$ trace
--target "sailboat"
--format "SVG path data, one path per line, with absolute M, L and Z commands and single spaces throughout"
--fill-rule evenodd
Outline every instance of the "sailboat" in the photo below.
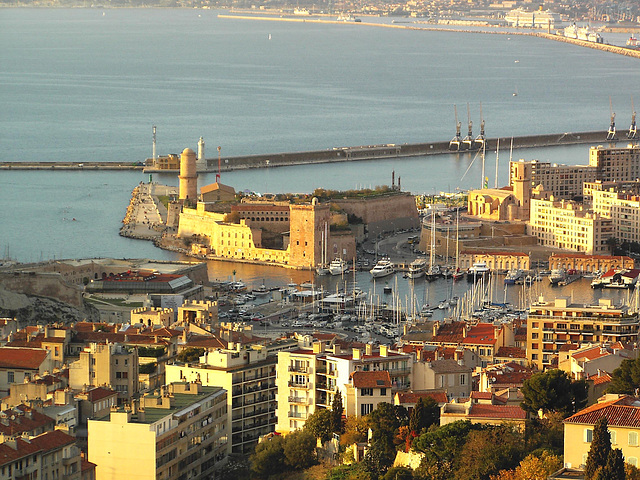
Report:
M 515 97 L 519 95 L 518 94 L 517 86 L 516 86 L 514 91 L 512 95 L 513 96 Z
M 322 246 L 321 257 L 321 263 L 317 267 L 315 272 L 319 275 L 326 275 L 330 273 L 329 265 L 327 263 L 327 246 L 328 242 L 327 238 L 328 234 L 327 229 L 327 225 L 325 222 L 325 228 L 321 235 L 321 242 Z
M 461 272 L 459 266 L 459 208 L 457 209 L 456 226 L 456 257 L 455 270 L 452 276 L 454 281 L 458 281 L 464 277 L 464 272 Z
M 438 265 L 434 265 L 435 247 L 435 230 L 436 232 L 435 223 L 435 210 L 431 214 L 432 219 L 431 226 L 431 239 L 430 258 L 429 267 L 425 274 L 426 279 L 430 281 L 434 280 L 440 276 L 440 269 Z

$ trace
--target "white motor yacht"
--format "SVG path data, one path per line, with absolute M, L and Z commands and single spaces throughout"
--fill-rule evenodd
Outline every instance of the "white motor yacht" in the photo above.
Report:
M 371 275 L 376 278 L 387 276 L 395 273 L 394 265 L 388 258 L 383 258 L 377 262 L 375 266 L 370 270 Z

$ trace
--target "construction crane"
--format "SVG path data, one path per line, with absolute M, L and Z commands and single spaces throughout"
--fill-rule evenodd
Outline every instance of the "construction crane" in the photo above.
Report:
M 631 123 L 627 137 L 627 138 L 632 140 L 636 140 L 638 139 L 636 123 L 636 112 L 634 108 L 633 97 L 631 95 L 632 117 Z
M 467 103 L 468 123 L 468 134 L 463 140 L 463 147 L 466 149 L 471 149 L 473 145 L 472 123 L 472 122 L 470 118 L 470 112 L 469 103 Z
M 456 134 L 454 138 L 450 141 L 450 145 L 449 146 L 450 150 L 456 150 L 456 151 L 460 149 L 461 139 L 461 122 L 458 121 L 457 112 L 457 107 L 454 103 L 454 108 L 456 127 Z
M 610 98 L 610 118 L 611 118 L 610 122 L 610 126 L 607 135 L 606 139 L 612 141 L 613 141 L 617 140 L 616 136 L 615 119 L 615 113 L 613 112 L 612 105 L 611 96 Z
M 483 148 L 484 145 L 486 140 L 485 135 L 485 122 L 483 118 L 482 109 L 482 105 L 480 102 L 480 120 L 481 118 L 480 127 L 480 134 L 476 137 L 475 142 L 477 144 L 478 148 Z

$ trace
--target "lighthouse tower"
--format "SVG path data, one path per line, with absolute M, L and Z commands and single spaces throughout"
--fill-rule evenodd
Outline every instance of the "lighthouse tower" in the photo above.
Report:
M 184 200 L 188 200 L 194 203 L 197 201 L 197 181 L 196 158 L 195 152 L 189 148 L 185 148 L 181 155 L 179 181 L 179 199 Z
M 203 137 L 201 136 L 198 143 L 198 151 L 197 160 L 199 163 L 204 165 L 205 161 L 205 143 Z

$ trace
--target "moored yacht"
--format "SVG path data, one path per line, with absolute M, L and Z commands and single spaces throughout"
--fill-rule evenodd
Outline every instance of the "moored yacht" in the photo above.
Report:
M 340 258 L 336 258 L 330 263 L 329 268 L 329 273 L 332 275 L 340 275 L 348 271 L 348 263 L 344 259 Z
M 476 262 L 468 269 L 467 274 L 467 281 L 474 281 L 490 273 L 490 270 L 486 262 Z
M 567 276 L 567 274 L 565 270 L 561 268 L 559 269 L 553 269 L 548 277 L 551 284 L 552 285 L 556 285 L 565 280 Z
M 395 271 L 394 264 L 387 258 L 383 258 L 377 262 L 375 266 L 370 270 L 371 275 L 376 278 L 387 276 L 393 274 Z
M 513 285 L 515 284 L 524 277 L 524 271 L 520 269 L 513 269 L 508 271 L 507 275 L 505 276 L 504 283 L 508 285 Z
M 426 259 L 422 258 L 418 258 L 409 264 L 408 277 L 412 279 L 419 278 L 425 274 L 426 263 Z

